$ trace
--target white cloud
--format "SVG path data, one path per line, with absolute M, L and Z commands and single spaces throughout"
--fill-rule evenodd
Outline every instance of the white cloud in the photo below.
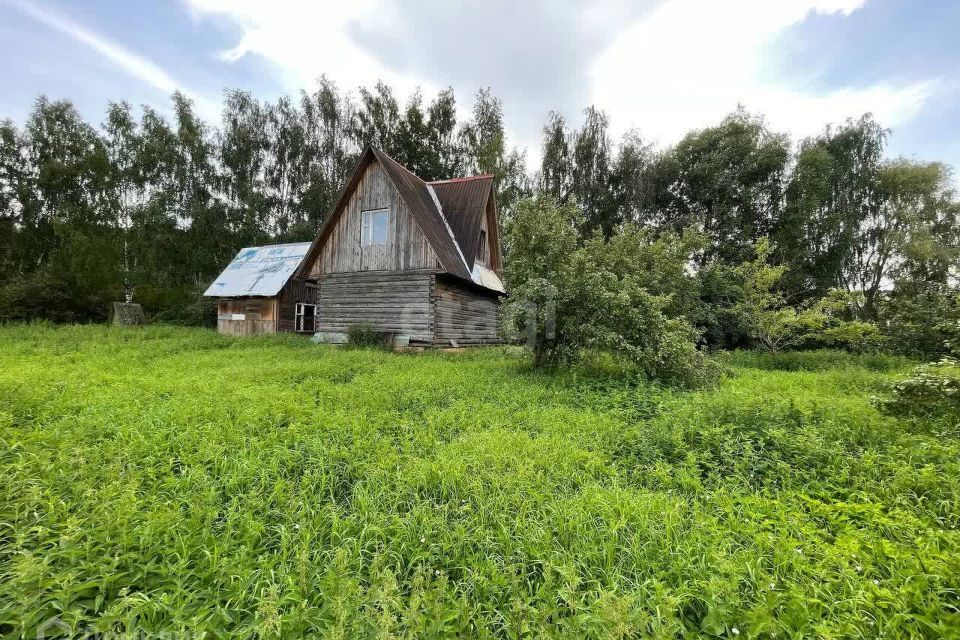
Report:
M 150 60 L 133 52 L 86 28 L 63 15 L 25 0 L 15 0 L 13 4 L 31 18 L 51 29 L 61 33 L 96 52 L 130 75 L 167 95 L 179 90 L 193 100 L 204 117 L 219 113 L 219 104 L 187 90 L 164 69 Z
M 348 91 L 384 80 L 403 97 L 419 85 L 429 94 L 446 85 L 457 88 L 461 109 L 469 106 L 467 96 L 481 86 L 490 86 L 504 98 L 511 132 L 536 162 L 540 129 L 550 108 L 563 110 L 573 123 L 580 120 L 579 110 L 593 102 L 608 112 L 615 135 L 633 127 L 662 144 L 673 143 L 691 129 L 714 124 L 739 105 L 766 115 L 771 126 L 801 136 L 817 132 L 826 124 L 871 111 L 887 127 L 909 121 L 934 89 L 934 81 L 817 90 L 803 81 L 783 82 L 768 62 L 777 51 L 778 39 L 812 12 L 849 15 L 868 0 L 661 0 L 641 5 L 632 0 L 564 1 L 515 5 L 510 0 L 440 6 L 413 2 L 400 5 L 394 0 L 357 0 L 350 2 L 310 2 L 303 0 L 182 0 L 196 20 L 211 18 L 229 21 L 241 31 L 237 45 L 217 55 L 225 61 L 256 55 L 275 64 L 287 91 L 309 88 L 324 73 Z
M 817 132 L 827 123 L 872 111 L 885 126 L 894 126 L 910 119 L 933 90 L 933 81 L 921 81 L 899 86 L 887 84 L 822 91 L 781 84 L 764 68 L 779 35 L 812 12 L 849 14 L 863 5 L 866 0 L 739 0 L 735 2 L 717 2 L 713 0 L 670 0 L 624 32 L 594 61 L 591 74 L 593 101 L 608 110 L 618 131 L 634 127 L 663 143 L 674 142 L 690 129 L 711 125 L 741 104 L 753 112 L 763 113 L 774 127 L 802 136 Z
M 392 7 L 374 0 L 352 0 L 348 2 L 307 2 L 300 0 L 184 0 L 195 19 L 214 17 L 225 18 L 241 29 L 242 35 L 235 46 L 218 54 L 225 61 L 235 61 L 249 55 L 260 56 L 275 64 L 282 75 L 283 85 L 290 91 L 311 87 L 320 76 L 325 74 L 347 91 L 359 86 L 371 86 L 382 79 L 404 94 L 419 85 L 432 89 L 432 84 L 405 74 L 392 72 L 377 61 L 372 55 L 355 44 L 348 34 L 349 25 L 356 22 L 370 24 L 390 24 Z

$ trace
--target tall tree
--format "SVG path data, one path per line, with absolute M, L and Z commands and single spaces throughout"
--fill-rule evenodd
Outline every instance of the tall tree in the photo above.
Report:
M 43 253 L 44 241 L 50 238 L 49 225 L 45 225 L 41 213 L 41 207 L 36 188 L 36 174 L 29 161 L 28 151 L 29 139 L 10 121 L 5 121 L 0 126 L 0 282 L 36 269 Z
M 609 121 L 606 115 L 595 107 L 590 107 L 585 110 L 585 120 L 583 126 L 575 135 L 572 152 L 572 179 L 571 190 L 584 212 L 585 222 L 583 232 L 586 236 L 598 230 L 606 239 L 611 236 L 615 227 L 622 220 L 612 198 L 610 187 L 612 144 L 608 134 Z
M 312 237 L 329 212 L 353 162 L 356 151 L 356 144 L 354 140 L 356 108 L 352 101 L 342 96 L 335 84 L 326 77 L 322 77 L 315 92 L 311 94 L 302 91 L 300 99 L 305 137 L 305 156 L 297 181 L 296 196 L 301 205 L 304 218 L 301 234 L 307 237 Z
M 429 126 L 426 113 L 424 109 L 422 93 L 418 90 L 412 94 L 407 102 L 398 126 L 393 154 L 396 159 L 425 180 L 434 180 L 440 178 L 436 174 L 439 158 L 433 156 L 434 150 L 429 141 Z
M 457 121 L 455 96 L 452 88 L 447 88 L 439 93 L 431 103 L 428 112 L 427 132 L 429 153 L 431 161 L 436 164 L 428 169 L 429 173 L 437 179 L 448 178 L 459 174 L 464 163 L 463 152 L 457 137 Z
M 620 215 L 625 222 L 643 224 L 648 222 L 648 212 L 654 208 L 650 179 L 651 170 L 655 162 L 655 154 L 651 144 L 645 142 L 637 131 L 628 131 L 622 138 L 611 171 L 610 182 L 611 198 Z
M 303 175 L 304 157 L 307 151 L 305 130 L 302 116 L 288 97 L 284 96 L 268 109 L 269 135 L 267 136 L 270 143 L 265 170 L 265 186 L 267 193 L 267 205 L 271 211 L 272 229 L 277 239 L 284 240 L 296 239 L 290 230 L 295 230 L 302 221 L 298 197 L 298 187 Z
M 540 191 L 548 195 L 557 202 L 562 204 L 567 202 L 572 191 L 573 169 L 573 160 L 571 152 L 571 140 L 572 136 L 567 127 L 565 119 L 559 112 L 551 111 L 542 131 L 541 166 L 538 181 Z
M 859 243 L 863 225 L 877 209 L 880 200 L 879 177 L 882 154 L 888 132 L 877 124 L 869 114 L 857 120 L 849 120 L 838 128 L 829 127 L 820 135 L 803 141 L 787 188 L 785 210 L 773 232 L 775 255 L 790 267 L 785 282 L 795 295 L 822 296 L 833 287 L 842 287 L 848 282 L 855 267 L 853 263 L 854 247 Z
M 529 187 L 525 169 L 526 164 L 524 155 L 516 150 L 507 151 L 502 102 L 494 96 L 489 88 L 479 90 L 474 103 L 472 117 L 463 127 L 460 134 L 465 154 L 465 171 L 494 175 L 498 196 L 498 202 L 505 215 L 509 216 L 513 206 L 525 194 L 529 193 Z
M 223 127 L 220 137 L 219 161 L 222 171 L 221 188 L 228 207 L 235 210 L 237 217 L 242 221 L 240 232 L 245 241 L 252 244 L 261 241 L 271 226 L 269 202 L 265 196 L 266 188 L 266 174 L 271 148 L 269 110 L 247 91 L 231 91 L 226 94 L 223 115 Z
M 28 163 L 36 173 L 35 186 L 40 206 L 37 211 L 39 228 L 42 232 L 42 248 L 36 260 L 37 267 L 50 270 L 74 282 L 83 296 L 114 295 L 109 290 L 118 284 L 119 253 L 111 229 L 109 193 L 109 162 L 103 141 L 95 130 L 83 120 L 73 105 L 67 101 L 52 102 L 40 97 L 29 118 L 26 129 L 28 140 Z
M 146 183 L 141 161 L 142 140 L 129 103 L 122 102 L 109 105 L 104 125 L 105 143 L 110 166 L 110 198 L 113 215 L 111 222 L 120 234 L 124 297 L 127 302 L 132 301 L 135 287 L 136 255 L 133 239 L 134 223 L 137 213 L 144 205 Z
M 398 155 L 402 117 L 399 104 L 390 87 L 382 82 L 378 82 L 372 92 L 366 88 L 360 88 L 360 104 L 355 114 L 352 126 L 352 135 L 357 146 L 361 148 L 371 144 L 391 155 Z
M 703 259 L 734 263 L 743 262 L 751 257 L 754 244 L 762 237 L 768 236 L 781 211 L 783 186 L 790 150 L 788 136 L 771 132 L 763 120 L 741 109 L 726 117 L 718 126 L 692 132 L 684 137 L 671 152 L 677 174 L 672 203 L 676 208 L 672 213 L 674 225 L 683 228 L 692 226 L 703 231 L 709 240 Z
M 910 280 L 948 286 L 960 267 L 960 206 L 949 169 L 940 162 L 921 162 L 899 159 L 882 164 L 879 175 L 880 202 L 867 221 L 853 255 L 853 284 L 869 297 L 875 296 L 880 288 L 892 280 Z

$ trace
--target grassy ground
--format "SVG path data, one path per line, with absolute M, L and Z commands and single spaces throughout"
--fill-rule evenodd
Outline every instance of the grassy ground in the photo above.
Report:
M 56 615 L 59 628 L 267 637 L 735 637 L 957 637 L 960 633 L 960 436 L 957 425 L 883 418 L 868 399 L 910 365 L 903 361 L 819 353 L 769 357 L 732 353 L 722 358 L 734 374 L 711 392 L 670 392 L 594 376 L 533 374 L 516 353 L 498 349 L 410 355 L 315 346 L 296 338 L 229 340 L 208 331 L 157 327 L 124 331 L 98 327 L 0 327 L 0 635 L 35 637 L 37 627 Z

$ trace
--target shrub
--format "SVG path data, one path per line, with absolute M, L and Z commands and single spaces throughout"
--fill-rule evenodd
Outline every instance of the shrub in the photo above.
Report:
M 170 303 L 154 315 L 152 319 L 157 322 L 187 326 L 196 326 L 215 327 L 217 316 L 217 304 L 216 300 L 205 298 L 198 294 L 182 299 L 179 303 Z
M 887 414 L 898 416 L 929 417 L 943 416 L 960 419 L 960 360 L 950 357 L 946 357 L 939 361 L 916 367 L 907 378 L 894 383 L 890 387 L 891 397 L 874 400 L 875 404 Z
M 347 330 L 348 344 L 359 347 L 369 347 L 384 346 L 384 338 L 383 333 L 379 331 L 369 322 L 364 322 L 351 325 Z
M 824 346 L 842 348 L 855 353 L 862 353 L 877 352 L 885 346 L 886 342 L 882 333 L 875 324 L 859 321 L 841 321 L 824 329 L 819 337 L 821 342 Z
M 70 276 L 41 271 L 26 275 L 13 277 L 0 285 L 0 321 L 27 321 L 43 319 L 58 323 L 72 323 L 101 322 L 107 319 L 108 301 L 88 293 Z
M 909 367 L 910 361 L 903 356 L 871 352 L 854 354 L 841 350 L 820 349 L 813 350 L 773 353 L 757 350 L 741 350 L 718 353 L 716 357 L 722 364 L 771 371 L 797 371 L 816 372 L 856 368 L 877 372 L 890 372 L 901 371 Z
M 833 290 L 821 299 L 805 305 L 791 306 L 779 288 L 787 267 L 768 264 L 770 249 L 768 241 L 763 239 L 756 245 L 756 258 L 738 267 L 744 283 L 744 297 L 738 306 L 753 337 L 760 346 L 771 353 L 798 347 L 838 347 L 857 352 L 876 350 L 884 343 L 879 329 L 871 323 L 846 320 L 863 297 L 843 291 Z
M 529 337 L 535 366 L 565 364 L 581 358 L 585 352 L 607 351 L 633 364 L 649 378 L 681 386 L 698 386 L 712 380 L 716 370 L 696 348 L 697 333 L 683 316 L 668 316 L 675 299 L 690 276 L 683 275 L 688 254 L 678 249 L 676 237 L 654 241 L 642 230 L 628 225 L 608 240 L 596 236 L 578 247 L 575 229 L 580 212 L 576 204 L 558 206 L 544 197 L 521 202 L 506 229 L 512 249 L 505 276 L 512 293 L 504 314 L 506 324 Z
M 933 283 L 898 282 L 894 292 L 883 298 L 879 305 L 879 317 L 881 326 L 891 348 L 906 355 L 933 360 L 951 352 L 952 344 L 960 352 L 960 293 L 955 289 Z

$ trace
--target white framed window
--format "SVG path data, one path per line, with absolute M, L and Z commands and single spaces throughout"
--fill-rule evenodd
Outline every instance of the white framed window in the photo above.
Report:
M 380 209 L 361 212 L 361 246 L 384 245 L 387 243 L 387 230 L 389 213 L 389 209 Z
M 316 304 L 296 303 L 295 314 L 295 330 L 298 332 L 314 332 L 316 324 Z

